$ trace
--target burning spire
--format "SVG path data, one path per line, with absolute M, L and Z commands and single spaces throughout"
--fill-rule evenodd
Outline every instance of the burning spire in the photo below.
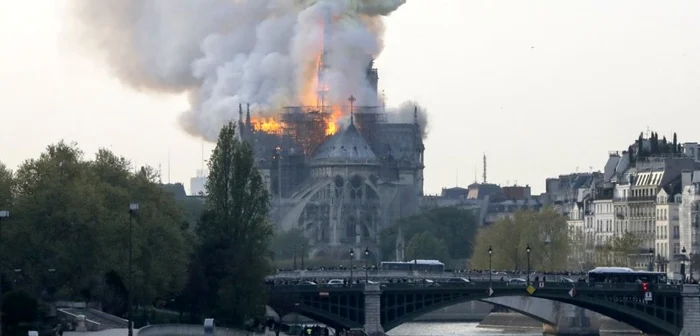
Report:
M 328 55 L 331 38 L 330 32 L 332 28 L 331 14 L 329 10 L 326 10 L 325 13 L 323 27 L 323 43 L 321 55 L 320 55 L 317 67 L 317 104 L 323 111 L 325 108 L 326 100 L 326 96 L 329 90 L 329 87 L 326 78 L 327 64 L 326 59 Z

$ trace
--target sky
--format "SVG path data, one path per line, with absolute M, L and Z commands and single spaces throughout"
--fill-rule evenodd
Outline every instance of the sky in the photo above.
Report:
M 578 171 L 602 170 L 610 150 L 623 150 L 647 128 L 671 139 L 676 131 L 680 142 L 700 142 L 700 1 L 598 0 L 411 0 L 386 19 L 385 49 L 378 59 L 380 89 L 385 91 L 389 106 L 413 99 L 428 108 L 430 127 L 426 144 L 425 193 L 436 194 L 444 187 L 465 186 L 482 177 L 482 154 L 487 155 L 487 180 L 492 183 L 530 185 L 534 192 L 542 192 L 546 178 Z M 202 165 L 202 154 L 207 157 L 214 146 L 184 133 L 176 121 L 188 104 L 183 96 L 144 94 L 129 89 L 110 75 L 109 69 L 64 44 L 63 28 L 67 19 L 63 6 L 70 0 L 0 1 L 0 154 L 0 161 L 14 169 L 27 159 L 37 157 L 47 145 L 58 141 L 77 142 L 89 159 L 102 146 L 128 158 L 137 166 L 150 165 L 161 169 L 163 182 L 183 182 L 189 189 L 189 180 Z

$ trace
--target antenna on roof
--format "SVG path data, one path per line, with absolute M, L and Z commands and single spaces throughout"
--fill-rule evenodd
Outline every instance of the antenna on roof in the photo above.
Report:
M 456 172 L 456 187 L 459 187 L 459 170 L 457 167 Z
M 170 152 L 168 149 L 168 180 L 168 184 L 172 183 L 171 182 L 171 173 L 170 156 Z
M 483 176 L 482 174 L 483 179 L 483 183 L 486 184 L 487 182 L 487 158 L 484 152 L 483 157 Z

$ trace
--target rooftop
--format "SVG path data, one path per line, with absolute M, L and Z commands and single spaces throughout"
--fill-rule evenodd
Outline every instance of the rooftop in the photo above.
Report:
M 327 139 L 317 150 L 312 162 L 313 165 L 323 165 L 327 164 L 334 165 L 342 164 L 357 165 L 378 165 L 379 161 L 367 142 L 361 135 L 352 122 L 348 127 Z

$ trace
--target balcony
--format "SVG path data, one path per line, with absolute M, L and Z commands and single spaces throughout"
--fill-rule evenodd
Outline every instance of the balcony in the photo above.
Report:
M 654 196 L 635 196 L 633 197 L 629 197 L 628 200 L 630 202 L 656 202 L 656 197 Z

